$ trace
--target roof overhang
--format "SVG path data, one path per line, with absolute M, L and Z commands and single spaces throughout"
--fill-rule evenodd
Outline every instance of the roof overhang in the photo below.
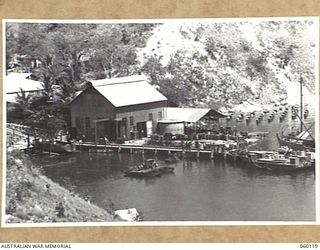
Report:
M 174 124 L 181 123 L 185 123 L 185 121 L 177 120 L 159 120 L 158 123 L 163 124 Z
M 100 119 L 91 120 L 95 123 L 109 121 L 122 121 L 122 118 L 102 118 Z
M 216 120 L 225 116 L 219 112 L 210 108 L 183 108 L 167 107 L 169 108 L 165 108 L 165 115 L 166 120 L 171 121 L 180 121 L 188 123 L 194 123 L 199 121 L 204 118 L 207 119 Z

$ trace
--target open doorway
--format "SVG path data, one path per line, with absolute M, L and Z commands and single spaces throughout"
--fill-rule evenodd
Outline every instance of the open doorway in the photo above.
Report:
M 146 137 L 147 135 L 147 129 L 146 122 L 138 122 L 137 125 L 138 136 L 139 138 Z

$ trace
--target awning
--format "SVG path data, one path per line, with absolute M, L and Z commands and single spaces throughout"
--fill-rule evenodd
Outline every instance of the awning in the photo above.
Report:
M 180 123 L 184 123 L 184 121 L 172 120 L 159 120 L 158 123 L 163 124 L 173 124 Z
M 167 107 L 169 108 L 165 108 L 165 115 L 166 121 L 171 121 L 171 123 L 182 122 L 192 123 L 196 122 L 205 117 L 205 118 L 212 119 L 216 119 L 220 118 L 225 117 L 224 115 L 217 111 L 209 108 L 183 108 Z

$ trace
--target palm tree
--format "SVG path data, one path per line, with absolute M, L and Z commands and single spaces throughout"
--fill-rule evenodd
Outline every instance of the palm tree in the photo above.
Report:
M 28 125 L 28 121 L 29 117 L 33 114 L 33 112 L 30 107 L 31 101 L 31 95 L 27 93 L 21 88 L 19 93 L 17 93 L 16 101 L 13 106 L 13 110 L 18 117 L 22 118 L 22 122 L 21 120 L 22 125 Z M 29 149 L 30 145 L 30 135 L 29 131 L 24 131 L 27 135 L 27 146 Z

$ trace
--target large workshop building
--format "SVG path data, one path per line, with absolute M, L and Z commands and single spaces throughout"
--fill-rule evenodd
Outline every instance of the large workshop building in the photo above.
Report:
M 203 124 L 212 125 L 224 116 L 219 112 L 209 108 L 179 108 L 167 107 L 167 98 L 160 93 L 156 88 L 149 84 L 145 76 L 133 76 L 126 77 L 91 81 L 84 90 L 77 95 L 71 103 L 71 118 L 73 133 L 73 137 L 80 138 L 85 137 L 85 141 L 98 141 L 105 137 L 110 141 L 115 141 L 133 139 L 148 137 L 155 133 L 163 134 L 167 133 L 176 134 L 183 134 L 188 133 L 188 130 L 197 128 Z
M 75 99 L 71 102 L 71 119 L 73 131 L 73 136 L 79 138 L 85 136 L 85 140 L 90 141 L 96 141 L 105 136 L 110 141 L 114 141 L 126 139 L 132 139 L 149 136 L 156 131 L 157 121 L 163 119 L 163 108 L 167 106 L 167 98 L 164 96 L 155 88 L 148 83 L 145 76 L 133 76 L 127 77 L 97 80 L 91 81 L 83 91 L 77 95 Z

